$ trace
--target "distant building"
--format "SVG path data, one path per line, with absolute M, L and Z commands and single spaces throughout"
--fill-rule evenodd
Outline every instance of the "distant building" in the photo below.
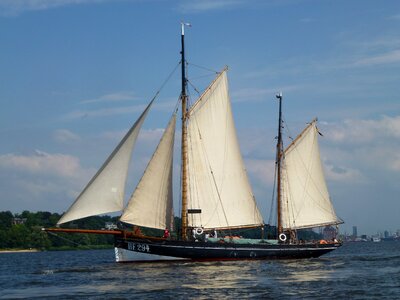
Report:
M 386 229 L 384 232 L 384 238 L 388 238 L 389 237 L 389 233 Z
M 326 226 L 323 230 L 323 236 L 325 240 L 332 240 L 336 238 L 336 235 L 337 233 L 335 228 L 331 226 Z
M 358 235 L 357 230 L 357 226 L 353 226 L 353 235 L 352 235 L 355 239 Z
M 105 229 L 109 230 L 118 229 L 117 225 L 111 222 L 106 222 L 105 225 Z
M 25 223 L 27 220 L 27 218 L 13 218 L 12 221 L 12 225 L 14 225 L 25 224 Z

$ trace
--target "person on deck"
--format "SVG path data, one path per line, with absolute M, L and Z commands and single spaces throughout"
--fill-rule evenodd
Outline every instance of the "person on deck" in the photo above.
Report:
M 165 228 L 163 238 L 169 238 L 170 237 L 170 233 L 168 229 L 169 228 Z

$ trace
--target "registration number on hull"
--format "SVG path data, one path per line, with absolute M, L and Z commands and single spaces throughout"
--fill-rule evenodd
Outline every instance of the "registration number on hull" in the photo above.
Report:
M 150 253 L 150 248 L 148 244 L 136 243 L 132 242 L 128 242 L 127 245 L 128 250 L 140 252 L 145 252 Z

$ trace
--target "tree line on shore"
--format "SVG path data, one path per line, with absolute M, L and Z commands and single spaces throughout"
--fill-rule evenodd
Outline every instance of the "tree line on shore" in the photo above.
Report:
M 43 227 L 47 228 L 54 227 L 61 216 L 60 214 L 43 211 L 34 212 L 24 211 L 19 214 L 14 214 L 9 211 L 2 211 L 0 214 L 0 249 L 29 249 L 31 248 L 45 250 L 76 248 L 81 248 L 112 247 L 113 241 L 113 236 L 92 234 L 83 234 L 47 233 L 42 230 Z M 103 229 L 106 222 L 117 222 L 118 217 L 104 216 L 95 216 L 72 222 L 64 226 L 64 228 Z

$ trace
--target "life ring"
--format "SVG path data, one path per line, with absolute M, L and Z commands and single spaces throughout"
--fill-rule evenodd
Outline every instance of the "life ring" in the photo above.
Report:
M 279 236 L 279 240 L 283 242 L 285 242 L 287 239 L 286 235 L 283 233 L 282 232 Z
M 233 252 L 230 252 L 229 256 L 235 258 L 237 257 L 238 253 L 235 251 L 231 251 Z
M 198 235 L 202 235 L 204 231 L 203 228 L 199 227 L 195 229 L 195 233 Z

